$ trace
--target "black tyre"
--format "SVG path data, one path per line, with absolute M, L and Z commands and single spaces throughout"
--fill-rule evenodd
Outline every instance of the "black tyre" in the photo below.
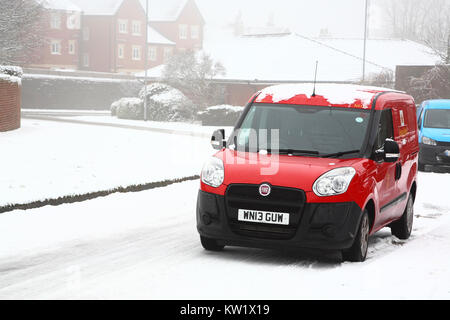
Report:
M 345 261 L 358 262 L 362 262 L 366 260 L 368 248 L 368 241 L 370 229 L 370 225 L 369 218 L 367 210 L 364 210 L 357 235 L 351 248 L 343 251 L 342 254 L 344 262 Z
M 223 245 L 219 245 L 217 241 L 218 240 L 202 237 L 204 236 L 200 236 L 201 243 L 204 249 L 208 251 L 221 251 L 223 250 L 225 246 Z
M 414 200 L 412 195 L 410 193 L 408 200 L 407 205 L 403 214 L 401 218 L 397 221 L 391 224 L 391 231 L 393 235 L 402 240 L 406 240 L 410 237 L 412 230 L 414 215 Z

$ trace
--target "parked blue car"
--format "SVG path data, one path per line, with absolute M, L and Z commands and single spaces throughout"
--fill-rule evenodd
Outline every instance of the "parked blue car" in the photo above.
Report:
M 429 100 L 422 103 L 420 107 L 420 113 L 418 117 L 420 151 L 419 156 L 419 170 L 424 171 L 426 166 L 442 167 L 446 167 L 450 169 L 450 100 Z

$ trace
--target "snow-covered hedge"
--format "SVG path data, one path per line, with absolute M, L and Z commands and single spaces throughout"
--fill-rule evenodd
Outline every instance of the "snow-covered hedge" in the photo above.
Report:
M 234 126 L 245 108 L 240 106 L 222 105 L 217 106 L 213 106 L 208 108 L 204 111 L 197 113 L 197 118 L 201 121 L 204 126 Z
M 140 98 L 123 98 L 111 104 L 111 113 L 121 119 L 142 120 L 144 115 L 143 102 Z
M 23 74 L 23 70 L 19 67 L 11 66 L 0 66 L 0 79 L 11 82 L 16 83 L 21 83 L 21 78 Z
M 15 66 L 0 66 L 0 74 L 5 74 L 7 75 L 21 78 L 23 76 L 23 72 L 22 68 Z
M 159 83 L 155 83 L 147 86 L 147 94 L 145 94 L 145 86 L 140 92 L 139 96 L 141 100 L 147 99 L 147 114 L 149 120 L 158 121 L 190 121 L 194 119 L 195 111 L 195 107 L 191 100 L 184 95 L 181 91 L 165 84 Z

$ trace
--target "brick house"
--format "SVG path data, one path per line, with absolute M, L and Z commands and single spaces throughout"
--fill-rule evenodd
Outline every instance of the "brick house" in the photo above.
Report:
M 79 69 L 89 71 L 121 73 L 133 73 L 163 64 L 172 54 L 178 51 L 202 49 L 204 20 L 194 0 L 149 0 L 149 14 L 150 20 L 146 31 L 146 0 L 36 0 L 42 2 L 47 10 L 43 23 L 50 26 L 45 31 L 49 43 L 36 54 L 36 60 L 28 66 L 42 68 Z M 146 39 L 149 43 L 148 52 L 144 53 L 146 46 Z M 74 26 L 70 25 L 70 21 L 76 21 Z M 148 62 L 144 63 L 146 55 Z
M 33 53 L 29 66 L 31 67 L 48 68 L 77 69 L 79 65 L 79 41 L 80 35 L 81 13 L 80 8 L 68 0 L 38 0 L 44 6 L 45 10 L 41 24 L 41 29 L 45 35 L 45 40 L 42 46 Z

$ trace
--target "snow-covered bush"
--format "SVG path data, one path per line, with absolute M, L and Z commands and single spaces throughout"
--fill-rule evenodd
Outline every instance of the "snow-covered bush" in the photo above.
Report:
M 147 86 L 147 94 L 145 94 L 145 87 L 141 90 L 139 95 L 141 100 L 147 99 L 147 116 L 149 120 L 156 121 L 190 121 L 194 119 L 195 107 L 191 100 L 186 97 L 181 91 L 165 84 L 159 83 L 155 83 Z
M 122 98 L 112 104 L 111 108 L 111 112 L 115 114 L 118 118 L 123 119 L 142 120 L 144 116 L 143 101 L 138 98 Z
M 238 120 L 244 109 L 245 108 L 240 106 L 222 105 L 217 106 L 213 106 L 208 108 L 204 111 L 196 113 L 198 120 L 202 121 L 202 124 L 206 126 L 234 126 Z
M 21 78 L 23 76 L 23 72 L 22 68 L 15 66 L 1 66 L 0 64 L 0 74 L 5 74 L 7 75 Z

